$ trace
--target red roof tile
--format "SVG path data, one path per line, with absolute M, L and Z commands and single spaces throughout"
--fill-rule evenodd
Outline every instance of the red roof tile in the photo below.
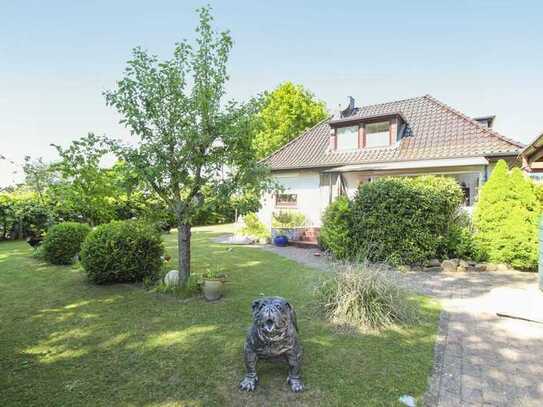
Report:
M 329 151 L 330 119 L 323 121 L 290 142 L 264 160 L 273 170 L 303 168 L 328 167 L 337 165 L 415 160 L 483 156 L 518 155 L 524 145 L 505 137 L 428 95 L 426 96 L 357 108 L 348 119 L 361 119 L 390 114 L 399 114 L 407 124 L 404 136 L 398 143 L 387 147 L 366 149 L 361 149 L 354 151 Z

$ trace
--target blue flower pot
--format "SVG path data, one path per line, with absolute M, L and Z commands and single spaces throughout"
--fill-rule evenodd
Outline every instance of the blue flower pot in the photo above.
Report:
M 281 235 L 277 235 L 273 240 L 275 245 L 279 247 L 284 247 L 288 245 L 288 240 L 287 236 Z

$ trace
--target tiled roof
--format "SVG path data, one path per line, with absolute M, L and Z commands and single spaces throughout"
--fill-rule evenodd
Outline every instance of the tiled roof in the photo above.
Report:
M 522 149 L 523 145 L 501 135 L 428 95 L 420 97 L 357 108 L 348 119 L 362 119 L 390 114 L 399 114 L 407 124 L 403 138 L 397 143 L 388 147 L 361 149 L 353 151 L 330 151 L 329 146 L 330 128 L 328 119 L 318 124 L 290 142 L 264 160 L 273 170 L 301 168 L 329 167 L 338 165 L 431 159 L 483 156 L 517 155 Z

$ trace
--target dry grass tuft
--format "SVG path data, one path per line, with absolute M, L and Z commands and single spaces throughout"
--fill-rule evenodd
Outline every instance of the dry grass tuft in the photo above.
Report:
M 371 266 L 364 262 L 358 264 L 345 263 L 336 265 L 335 276 L 327 280 L 319 287 L 317 295 L 320 304 L 330 321 L 342 328 L 355 328 L 365 330 L 369 329 L 373 330 L 387 327 L 394 324 L 403 324 L 410 325 L 420 322 L 419 308 L 416 301 L 410 300 L 411 294 L 401 287 L 395 274 L 383 267 Z

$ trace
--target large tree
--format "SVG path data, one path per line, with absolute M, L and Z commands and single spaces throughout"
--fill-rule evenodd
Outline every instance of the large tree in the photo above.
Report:
M 254 139 L 254 144 L 259 159 L 264 158 L 291 140 L 305 130 L 313 126 L 327 117 L 326 107 L 324 102 L 317 100 L 313 94 L 302 86 L 286 81 L 271 92 L 263 94 L 262 107 L 257 115 L 258 127 Z
M 228 199 L 230 194 L 258 190 L 265 179 L 265 169 L 257 163 L 251 142 L 252 127 L 255 110 L 255 103 L 240 104 L 230 101 L 224 103 L 225 85 L 228 79 L 226 67 L 233 41 L 228 32 L 215 32 L 212 27 L 213 20 L 209 7 L 198 9 L 199 19 L 196 42 L 193 46 L 186 40 L 177 43 L 171 59 L 161 61 L 140 48 L 134 49 L 123 79 L 119 80 L 115 89 L 105 93 L 108 105 L 115 107 L 122 116 L 121 121 L 139 141 L 131 145 L 114 143 L 119 156 L 130 164 L 174 213 L 178 229 L 180 283 L 185 284 L 190 274 L 190 243 L 192 222 L 205 200 L 202 187 L 211 188 L 215 194 Z

